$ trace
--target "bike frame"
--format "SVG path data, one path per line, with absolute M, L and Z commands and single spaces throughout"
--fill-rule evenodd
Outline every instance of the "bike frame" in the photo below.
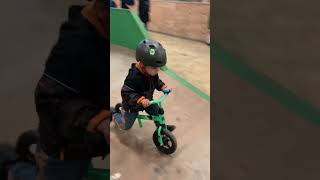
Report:
M 165 123 L 164 112 L 163 114 L 159 114 L 158 116 L 142 115 L 140 113 L 137 117 L 140 129 L 141 127 L 142 129 L 142 120 L 151 120 L 155 121 L 159 123 L 159 126 L 157 127 L 158 139 L 161 146 L 163 145 L 163 141 L 161 135 L 161 131 Z M 154 100 L 150 101 L 150 105 L 155 104 L 159 104 L 159 107 L 162 108 L 162 104 L 164 100 L 168 95 L 169 94 L 163 94 L 159 100 Z

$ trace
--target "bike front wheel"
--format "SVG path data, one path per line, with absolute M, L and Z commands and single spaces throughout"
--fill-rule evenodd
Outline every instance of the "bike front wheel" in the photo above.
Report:
M 159 141 L 158 138 L 158 132 L 156 129 L 155 132 L 153 134 L 153 141 L 158 150 L 162 153 L 167 154 L 171 154 L 175 152 L 177 148 L 177 143 L 176 139 L 172 133 L 168 130 L 166 129 L 162 129 L 160 133 L 163 141 L 163 145 L 161 146 Z

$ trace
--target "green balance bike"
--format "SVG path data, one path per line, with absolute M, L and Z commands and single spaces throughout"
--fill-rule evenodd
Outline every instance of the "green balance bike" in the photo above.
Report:
M 159 100 L 154 100 L 150 101 L 150 105 L 154 104 L 158 104 L 160 108 L 159 109 L 159 114 L 158 116 L 144 115 L 140 114 L 137 116 L 138 124 L 139 122 L 139 127 L 142 128 L 142 120 L 149 120 L 154 121 L 156 125 L 156 129 L 153 134 L 153 141 L 155 145 L 160 152 L 168 155 L 173 153 L 176 151 L 177 147 L 177 142 L 175 137 L 167 128 L 166 123 L 165 125 L 164 110 L 162 104 L 165 99 L 168 95 L 167 93 L 164 93 Z M 116 112 L 120 112 L 121 103 L 120 103 L 116 105 Z

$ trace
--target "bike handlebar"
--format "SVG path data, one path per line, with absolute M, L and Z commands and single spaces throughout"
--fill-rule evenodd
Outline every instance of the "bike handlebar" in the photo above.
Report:
M 151 102 L 149 103 L 150 105 L 154 104 L 158 104 L 163 102 L 164 100 L 168 95 L 168 93 L 164 93 L 160 98 L 161 99 L 149 101 Z

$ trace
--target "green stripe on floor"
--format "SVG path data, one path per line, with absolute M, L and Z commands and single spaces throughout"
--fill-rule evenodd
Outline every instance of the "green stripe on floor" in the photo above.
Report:
M 187 81 L 181 77 L 170 70 L 166 67 L 162 67 L 161 70 L 163 71 L 172 78 L 174 79 L 184 86 L 188 88 L 199 96 L 203 99 L 207 101 L 210 101 L 210 96 L 205 93 Z
M 214 61 L 221 63 L 222 65 L 241 78 L 248 81 L 261 91 L 269 95 L 278 102 L 286 107 L 291 111 L 296 113 L 305 119 L 318 124 L 320 123 L 320 110 L 312 105 L 312 104 L 304 100 L 293 93 L 288 89 L 282 86 L 278 83 L 265 75 L 256 71 L 252 68 L 245 64 L 240 61 L 233 56 L 217 46 L 218 45 L 212 45 L 211 52 L 213 56 Z

